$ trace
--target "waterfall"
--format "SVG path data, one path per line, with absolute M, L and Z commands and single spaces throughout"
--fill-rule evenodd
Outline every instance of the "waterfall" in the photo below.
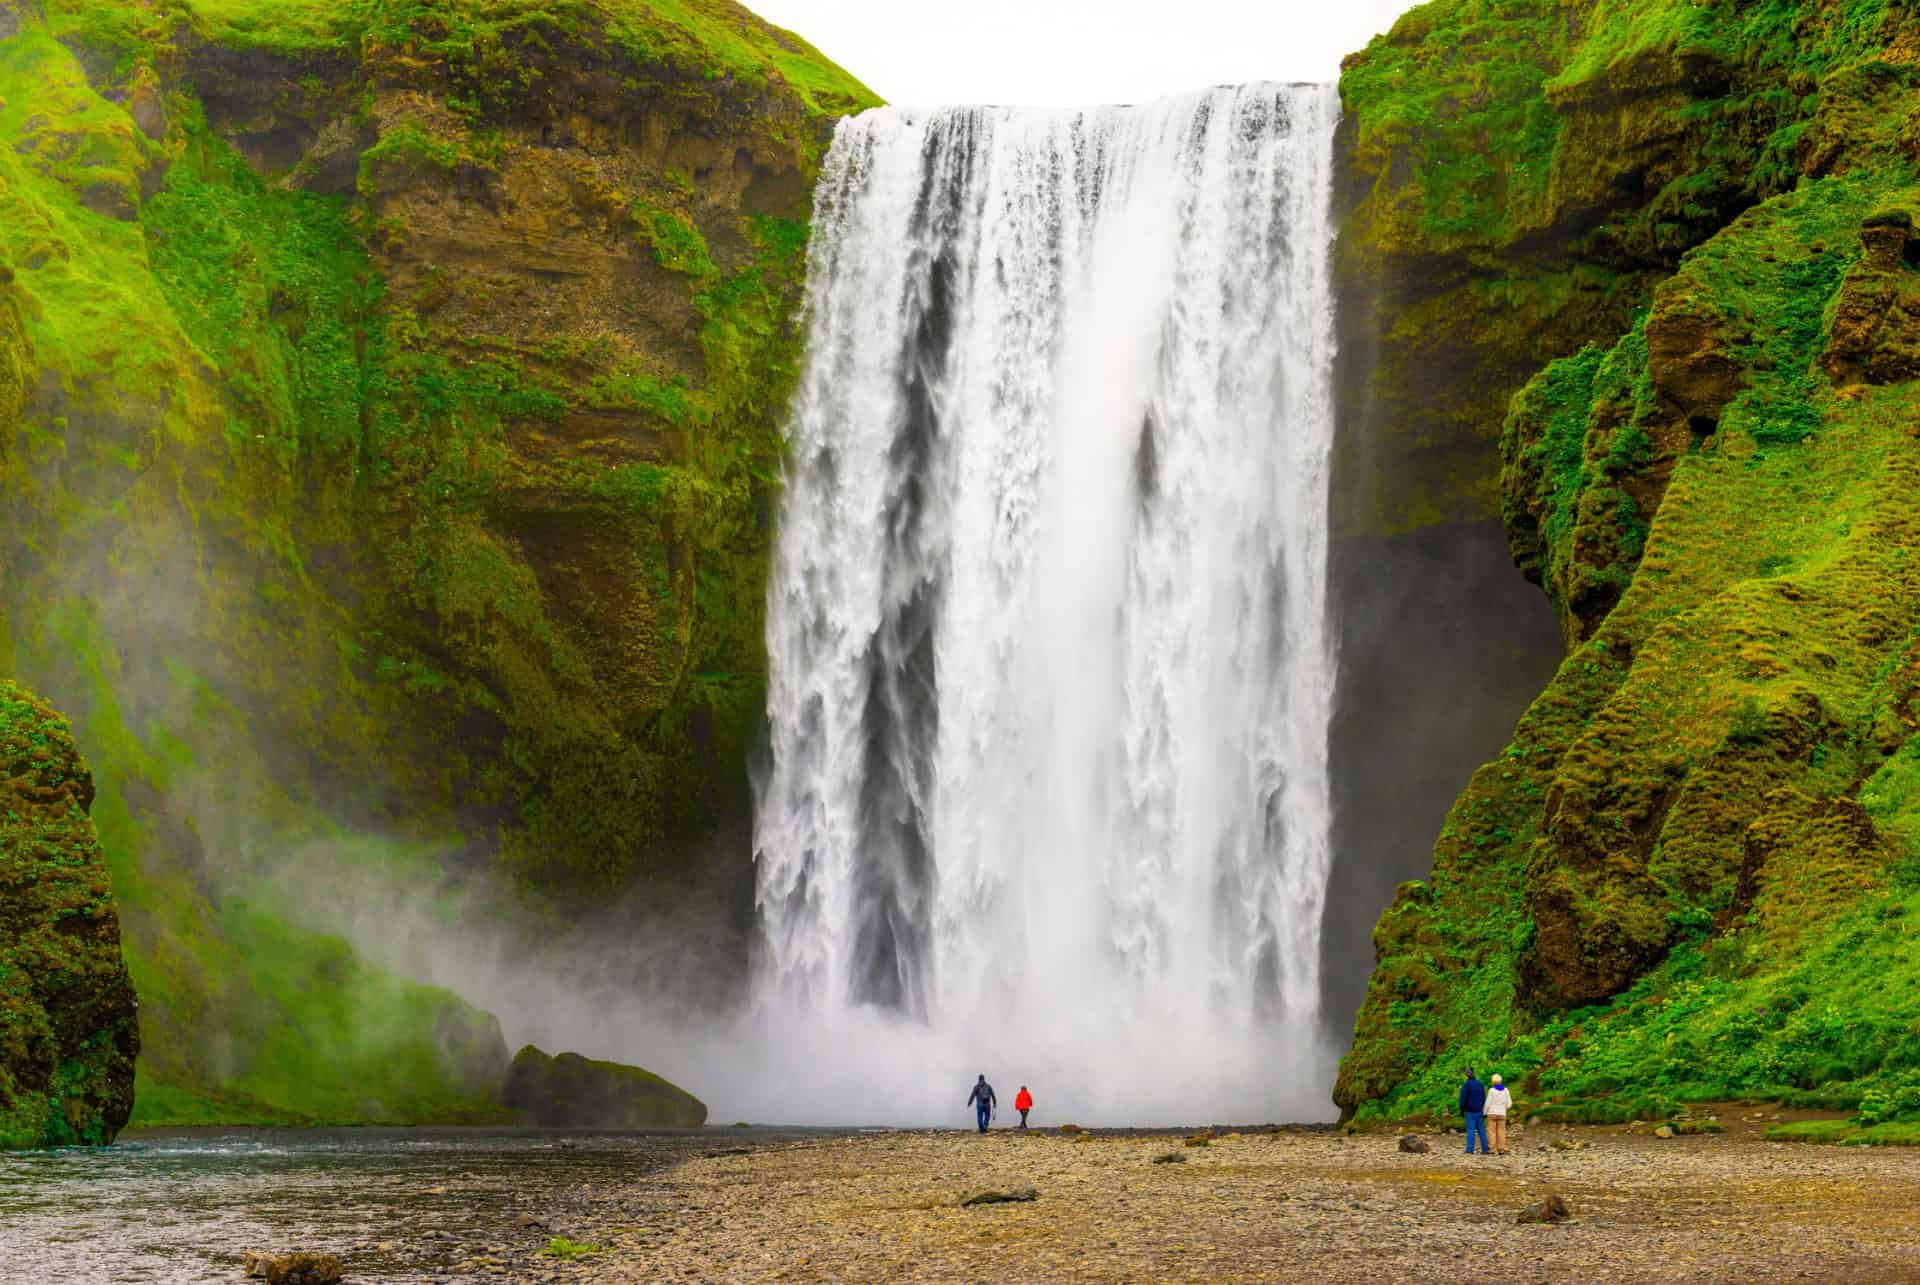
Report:
M 987 109 L 872 112 L 841 122 L 817 190 L 807 298 L 808 359 L 789 425 L 790 456 L 769 600 L 771 765 L 759 785 L 756 837 L 762 1014 L 813 1033 L 792 1056 L 836 1081 L 826 1101 L 793 1107 L 823 1119 L 944 1120 L 980 1070 L 1011 1091 L 1031 1083 L 1049 1120 L 1134 1122 L 1324 1116 L 1331 1058 L 1318 1041 L 1319 934 L 1328 864 L 1327 733 L 1334 673 L 1325 602 L 1332 329 L 1328 274 L 1331 135 L 1339 108 L 1331 88 L 1255 84 L 1139 107 L 1067 113 Z

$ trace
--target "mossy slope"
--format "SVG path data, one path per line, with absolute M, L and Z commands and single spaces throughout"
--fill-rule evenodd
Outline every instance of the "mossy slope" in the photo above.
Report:
M 1665 1112 L 1681 1101 L 1771 1095 L 1861 1108 L 1872 1124 L 1920 1109 L 1920 961 L 1909 919 L 1920 907 L 1920 792 L 1914 789 L 1920 685 L 1920 462 L 1909 299 L 1920 281 L 1909 213 L 1920 200 L 1911 125 L 1920 115 L 1913 14 L 1881 4 L 1587 5 L 1575 30 L 1611 32 L 1610 76 L 1664 58 L 1719 68 L 1677 105 L 1685 124 L 1730 109 L 1737 75 L 1782 68 L 1803 92 L 1722 164 L 1745 210 L 1675 263 L 1609 345 L 1571 349 L 1514 397 L 1503 440 L 1504 510 L 1516 558 L 1559 607 L 1571 654 L 1499 759 L 1479 769 L 1440 835 L 1430 880 L 1404 886 L 1374 933 L 1379 960 L 1335 1094 L 1345 1110 L 1388 1117 L 1443 1112 L 1463 1065 L 1499 1068 L 1521 1083 L 1525 1107 L 1587 1119 Z M 1639 208 L 1609 221 L 1659 247 L 1670 188 L 1644 185 Z M 1576 50 L 1536 92 L 1552 103 L 1601 62 Z
M 799 41 L 720 1 L 422 5 L 17 3 L 0 51 L 0 541 L 0 667 L 59 697 L 101 776 L 98 819 L 145 1008 L 141 1118 L 427 1119 L 486 1115 L 506 1054 L 490 1017 L 362 963 L 345 943 L 299 926 L 330 882 L 304 855 L 340 847 L 442 854 L 405 874 L 422 891 L 478 875 L 511 879 L 557 925 L 578 906 L 699 878 L 702 845 L 744 817 L 746 748 L 764 682 L 760 616 L 781 400 L 798 358 L 795 327 L 811 179 L 836 112 L 871 96 Z
M 0 1149 L 109 1143 L 127 1121 L 133 1104 L 134 1065 L 139 1046 L 136 999 L 122 958 L 120 935 L 105 862 L 87 811 L 94 797 L 91 775 L 77 753 L 66 720 L 14 683 L 0 679 Z

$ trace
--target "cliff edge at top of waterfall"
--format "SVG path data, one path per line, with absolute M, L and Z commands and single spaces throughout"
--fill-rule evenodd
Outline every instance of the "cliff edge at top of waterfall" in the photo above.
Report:
M 1766 1097 L 1857 1113 L 1807 1127 L 1808 1136 L 1890 1138 L 1920 1111 L 1920 981 L 1908 926 L 1920 911 L 1920 526 L 1915 515 L 1920 283 L 1913 213 L 1920 205 L 1920 28 L 1909 9 L 1873 2 L 1633 5 L 1581 4 L 1585 22 L 1535 20 L 1465 0 L 1426 6 L 1349 69 L 1349 100 L 1375 158 L 1372 245 L 1383 254 L 1418 246 L 1479 276 L 1411 284 L 1392 326 L 1413 333 L 1427 301 L 1453 291 L 1490 297 L 1485 344 L 1504 354 L 1511 300 L 1559 298 L 1572 282 L 1562 261 L 1513 258 L 1553 227 L 1552 209 L 1588 209 L 1573 272 L 1599 270 L 1631 302 L 1616 331 L 1583 348 L 1573 333 L 1530 380 L 1491 380 L 1508 405 L 1500 441 L 1502 510 L 1514 558 L 1559 610 L 1568 656 L 1498 757 L 1478 770 L 1441 829 L 1429 879 L 1405 883 L 1373 933 L 1378 960 L 1335 1099 L 1361 1116 L 1447 1116 L 1466 1066 L 1505 1073 L 1526 1113 L 1574 1121 L 1666 1116 L 1691 1101 Z M 1479 315 L 1462 307 L 1461 343 L 1477 342 Z M 1626 163 L 1634 182 L 1583 185 Z M 1423 110 L 1449 123 L 1431 134 L 1414 128 Z
M 68 710 L 96 773 L 100 838 L 120 902 L 128 966 L 143 997 L 140 1122 L 492 1119 L 502 1045 L 493 1021 L 446 992 L 403 980 L 430 933 L 498 933 L 529 967 L 585 919 L 624 914 L 620 941 L 651 941 L 646 914 L 677 916 L 694 945 L 644 961 L 723 990 L 737 964 L 750 792 L 743 766 L 764 705 L 764 580 L 782 407 L 794 376 L 812 185 L 838 114 L 875 99 L 807 45 L 724 0 L 332 5 L 284 0 L 0 1 L 0 544 L 0 666 Z
M 126 1123 L 133 1105 L 134 1063 L 139 1045 L 134 992 L 121 956 L 120 932 L 102 852 L 89 814 L 95 787 L 63 717 L 9 680 L 0 680 L 0 1149 L 108 1143 Z

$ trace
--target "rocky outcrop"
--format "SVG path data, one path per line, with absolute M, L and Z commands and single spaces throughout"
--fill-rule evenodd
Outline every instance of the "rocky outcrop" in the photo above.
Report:
M 1898 383 L 1920 376 L 1920 236 L 1916 236 L 1911 211 L 1898 209 L 1878 212 L 1863 222 L 1860 232 L 1862 253 L 1841 285 L 1822 366 L 1837 385 Z
M 552 1056 L 529 1044 L 516 1053 L 506 1078 L 504 1098 L 507 1105 L 542 1127 L 611 1129 L 696 1128 L 706 1123 L 707 1109 L 703 1102 L 669 1082 L 643 1069 L 612 1062 L 593 1060 L 568 1052 Z
M 106 1144 L 125 1126 L 133 1105 L 135 1060 L 139 1047 L 136 1000 L 122 956 L 119 926 L 107 869 L 88 811 L 94 800 L 94 785 L 63 718 L 11 681 L 0 680 L 0 1148 Z

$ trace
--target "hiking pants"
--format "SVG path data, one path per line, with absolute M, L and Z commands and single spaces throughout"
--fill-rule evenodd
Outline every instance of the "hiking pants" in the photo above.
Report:
M 1020 1109 L 1020 1120 L 1019 1127 L 1023 1129 L 1027 1128 L 1027 1119 L 1029 1109 Z
M 1465 1113 L 1466 1127 L 1466 1154 L 1474 1153 L 1474 1141 L 1477 1134 L 1480 1140 L 1480 1149 L 1482 1154 L 1488 1154 L 1488 1148 L 1484 1112 Z
M 981 1100 L 977 1105 L 977 1113 L 978 1129 L 983 1135 L 988 1129 L 991 1117 L 991 1108 L 989 1103 Z
M 1507 1117 L 1503 1115 L 1487 1115 L 1486 1120 L 1488 1138 L 1494 1151 L 1498 1154 L 1507 1154 Z

